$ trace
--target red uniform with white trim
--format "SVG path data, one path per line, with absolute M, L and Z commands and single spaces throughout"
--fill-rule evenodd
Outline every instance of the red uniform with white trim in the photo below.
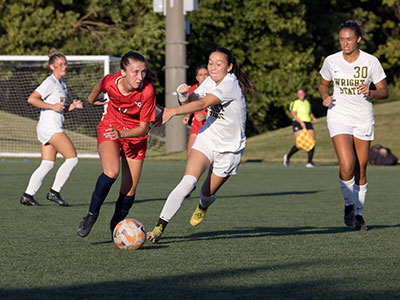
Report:
M 123 95 L 118 88 L 118 82 L 123 76 L 119 71 L 118 73 L 105 76 L 101 81 L 102 92 L 107 93 L 109 99 L 105 107 L 105 111 L 101 120 L 97 128 L 98 132 L 97 137 L 99 146 L 102 142 L 110 140 L 104 136 L 105 130 L 110 128 L 110 124 L 118 130 L 128 130 L 139 126 L 140 122 L 150 122 L 155 120 L 155 113 L 156 101 L 152 84 L 144 80 L 139 88 L 127 95 Z M 112 141 L 119 145 L 122 149 L 121 154 L 133 159 L 144 159 L 147 147 L 147 142 L 148 134 L 141 137 L 119 139 Z
M 193 113 L 193 116 L 191 125 L 191 129 L 189 133 L 190 134 L 195 134 L 197 135 L 199 131 L 204 124 L 206 120 L 200 121 L 196 120 L 195 116 L 199 114 L 203 114 L 207 115 L 208 114 L 208 110 L 206 108 L 205 110 Z M 191 94 L 198 88 L 199 84 L 197 83 L 190 88 L 188 93 L 189 95 Z

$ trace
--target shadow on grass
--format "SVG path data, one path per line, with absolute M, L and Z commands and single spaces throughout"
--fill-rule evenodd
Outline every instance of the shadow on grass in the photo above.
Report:
M 251 238 L 256 238 L 276 236 L 310 235 L 327 234 L 333 234 L 355 232 L 354 227 L 346 227 L 342 226 L 338 227 L 324 227 L 304 226 L 302 227 L 260 227 L 229 230 L 202 232 L 197 233 L 186 236 L 165 236 L 158 244 L 163 244 L 174 243 L 183 241 L 210 240 L 228 239 Z M 379 229 L 400 227 L 400 223 L 396 225 L 368 225 L 369 231 Z M 359 232 L 359 234 L 369 234 L 366 232 Z
M 339 261 L 326 259 L 327 260 L 318 260 L 273 264 L 244 268 L 233 268 L 208 272 L 189 272 L 177 275 L 168 275 L 147 279 L 135 279 L 135 271 L 132 272 L 132 279 L 123 281 L 119 280 L 85 284 L 78 284 L 61 287 L 37 288 L 4 288 L 0 290 L 0 298 L 5 299 L 129 299 L 288 299 L 292 300 L 303 299 L 339 299 L 346 300 L 387 299 L 385 300 L 397 299 L 400 295 L 398 291 L 389 288 L 377 290 L 368 288 L 371 284 L 376 286 L 376 279 L 373 275 L 343 274 L 343 278 L 315 278 L 311 275 L 306 278 L 299 279 L 294 275 L 290 275 L 286 278 L 281 278 L 282 273 L 293 274 L 301 273 L 304 269 L 318 267 L 333 268 Z M 296 280 L 291 280 L 294 276 Z

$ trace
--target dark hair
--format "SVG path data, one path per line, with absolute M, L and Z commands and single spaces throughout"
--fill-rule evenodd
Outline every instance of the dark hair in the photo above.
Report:
M 302 92 L 306 93 L 304 89 L 302 88 L 298 88 L 296 91 L 296 92 L 300 91 L 304 91 Z
M 341 30 L 346 29 L 350 29 L 354 31 L 357 37 L 362 37 L 363 35 L 362 23 L 360 21 L 356 20 L 347 20 L 339 26 L 338 31 L 339 34 Z
M 202 64 L 198 66 L 197 66 L 195 71 L 196 77 L 198 72 L 198 71 L 202 69 L 204 69 L 208 70 L 207 67 L 207 65 L 206 64 Z
M 144 79 L 151 83 L 157 81 L 157 78 L 155 73 L 151 70 L 148 62 L 145 58 L 144 56 L 137 52 L 132 51 L 128 51 L 121 59 L 120 64 L 120 68 L 126 71 L 128 67 L 131 63 L 133 61 L 139 61 L 145 63 L 146 71 L 146 75 Z
M 60 52 L 55 48 L 53 47 L 49 49 L 48 54 L 49 59 L 48 64 L 51 65 L 55 63 L 55 62 L 58 58 L 62 58 L 66 59 L 65 55 L 61 52 Z
M 223 47 L 218 47 L 214 49 L 213 49 L 210 54 L 214 52 L 219 52 L 226 55 L 227 59 L 228 65 L 232 64 L 232 70 L 229 72 L 235 74 L 239 82 L 241 88 L 246 95 L 256 95 L 258 91 L 257 90 L 257 89 L 250 80 L 245 73 L 242 72 L 236 60 L 231 51 Z

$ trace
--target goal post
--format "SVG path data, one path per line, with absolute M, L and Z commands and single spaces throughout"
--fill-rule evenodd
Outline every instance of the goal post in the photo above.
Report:
M 40 157 L 40 144 L 37 139 L 36 128 L 40 113 L 39 109 L 27 103 L 27 98 L 51 72 L 48 66 L 48 56 L 0 56 L 0 157 Z M 93 56 L 67 55 L 68 70 L 64 80 L 67 86 L 68 96 L 67 104 L 71 103 L 73 99 L 80 99 L 84 104 L 84 108 L 75 110 L 65 115 L 64 130 L 72 141 L 80 158 L 98 158 L 97 147 L 97 126 L 105 109 L 101 106 L 93 106 L 87 103 L 87 98 L 92 89 L 105 75 L 118 72 L 120 68 L 120 58 L 105 56 Z M 165 142 L 163 128 L 153 128 L 149 134 L 149 152 L 164 152 Z

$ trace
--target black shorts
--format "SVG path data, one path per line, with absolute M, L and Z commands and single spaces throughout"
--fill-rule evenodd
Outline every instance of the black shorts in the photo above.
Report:
M 292 127 L 294 132 L 301 130 L 302 130 L 302 127 L 299 122 L 295 121 L 293 121 Z M 309 130 L 313 130 L 313 126 L 311 122 L 304 122 L 306 126 L 307 129 Z

